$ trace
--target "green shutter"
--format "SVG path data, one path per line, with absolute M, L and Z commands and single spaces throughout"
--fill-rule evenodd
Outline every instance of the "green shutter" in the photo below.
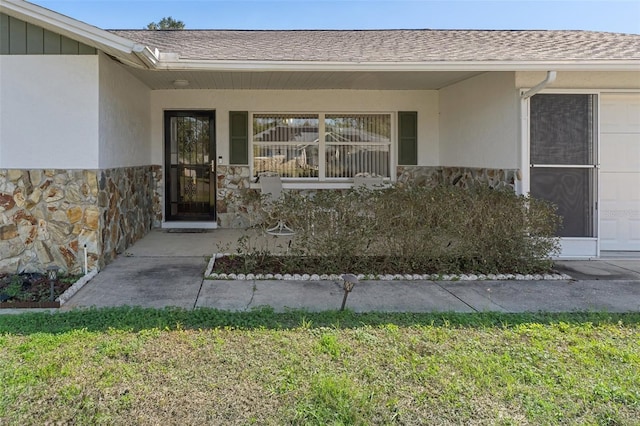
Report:
M 230 164 L 243 165 L 248 165 L 249 159 L 248 117 L 248 112 L 244 111 L 230 111 L 229 116 L 229 124 L 230 144 L 229 148 L 230 154 L 229 160 Z
M 398 165 L 417 165 L 417 158 L 418 134 L 417 129 L 418 127 L 417 112 L 398 112 Z

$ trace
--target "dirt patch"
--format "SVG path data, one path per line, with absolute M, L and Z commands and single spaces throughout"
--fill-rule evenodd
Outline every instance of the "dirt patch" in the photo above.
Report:
M 23 274 L 4 274 L 0 275 L 0 308 L 50 307 L 58 307 L 59 303 L 54 300 L 63 293 L 76 281 L 78 277 L 72 276 L 58 278 L 53 284 L 53 302 L 51 299 L 51 285 L 46 275 L 39 273 L 25 273 Z

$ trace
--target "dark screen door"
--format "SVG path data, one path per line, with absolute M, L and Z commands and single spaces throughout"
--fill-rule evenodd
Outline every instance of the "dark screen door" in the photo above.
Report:
M 595 95 L 585 94 L 537 94 L 530 99 L 530 135 L 531 181 L 530 192 L 533 197 L 548 200 L 555 204 L 563 221 L 559 237 L 595 237 L 595 188 L 597 159 L 595 141 L 595 107 L 597 100 Z
M 166 111 L 165 116 L 165 142 L 166 220 L 215 220 L 215 146 L 214 111 Z

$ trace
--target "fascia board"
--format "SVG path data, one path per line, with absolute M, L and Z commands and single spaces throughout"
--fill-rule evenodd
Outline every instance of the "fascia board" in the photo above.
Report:
M 144 61 L 140 61 L 137 54 L 146 50 L 144 46 L 122 37 L 110 33 L 85 23 L 22 0 L 0 0 L 0 11 L 9 15 L 78 41 L 109 53 L 130 64 L 138 66 L 144 65 Z
M 156 69 L 166 70 L 219 71 L 340 71 L 467 71 L 546 71 L 551 69 L 559 71 L 636 71 L 640 72 L 640 60 L 610 61 L 539 61 L 535 62 L 499 61 L 429 62 L 383 62 L 379 63 L 371 62 L 358 63 L 281 61 L 219 61 L 178 59 L 180 60 L 159 60 L 156 64 Z

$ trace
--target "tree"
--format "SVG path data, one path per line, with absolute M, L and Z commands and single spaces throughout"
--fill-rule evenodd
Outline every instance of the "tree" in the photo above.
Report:
M 147 25 L 146 29 L 151 30 L 165 30 L 170 29 L 181 30 L 185 28 L 184 22 L 176 20 L 170 16 L 162 18 L 159 22 L 152 22 Z

